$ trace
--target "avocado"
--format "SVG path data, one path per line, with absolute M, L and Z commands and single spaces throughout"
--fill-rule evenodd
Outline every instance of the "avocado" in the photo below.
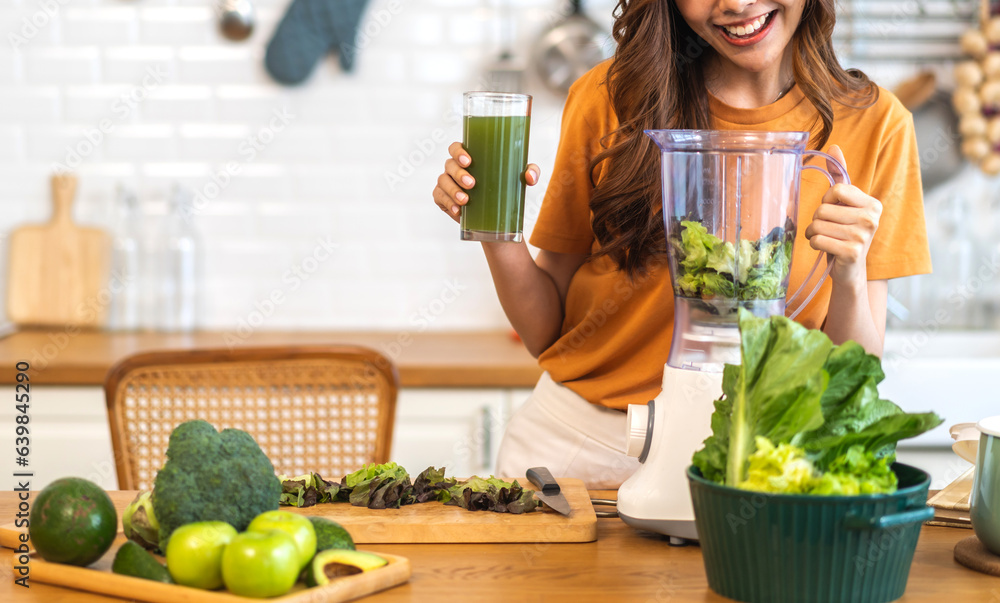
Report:
M 329 549 L 342 549 L 355 550 L 355 545 L 351 536 L 339 523 L 323 517 L 317 517 L 309 516 L 308 518 L 313 525 L 316 535 L 317 546 L 316 548 L 317 552 Z
M 149 552 L 134 541 L 129 540 L 122 545 L 116 554 L 111 568 L 114 573 L 162 582 L 167 583 L 174 583 L 167 569 Z
M 28 529 L 31 543 L 40 556 L 47 561 L 86 567 L 98 560 L 109 550 L 116 536 L 118 521 L 116 509 L 107 493 L 98 485 L 84 478 L 68 477 L 56 480 L 48 485 L 36 496 L 31 504 Z
M 312 587 L 327 584 L 334 579 L 376 569 L 387 564 L 385 559 L 373 554 L 359 551 L 338 549 L 329 549 L 317 553 L 313 559 L 306 573 L 306 585 Z

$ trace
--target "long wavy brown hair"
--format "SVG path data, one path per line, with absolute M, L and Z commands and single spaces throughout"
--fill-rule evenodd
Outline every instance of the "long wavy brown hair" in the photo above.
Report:
M 608 162 L 603 178 L 595 186 L 590 203 L 593 230 L 600 247 L 591 257 L 608 256 L 632 279 L 644 273 L 648 259 L 665 251 L 661 201 L 660 164 L 657 146 L 642 131 L 646 129 L 709 129 L 710 121 L 703 65 L 714 50 L 689 27 L 672 0 L 617 0 L 613 33 L 618 46 L 604 82 L 620 126 L 601 141 L 606 148 L 592 159 L 591 170 L 603 162 Z M 879 89 L 862 71 L 844 69 L 836 58 L 831 39 L 835 23 L 835 0 L 805 0 L 801 22 L 791 40 L 794 79 L 819 115 L 810 138 L 815 149 L 823 147 L 833 128 L 833 101 L 862 109 L 876 102 Z

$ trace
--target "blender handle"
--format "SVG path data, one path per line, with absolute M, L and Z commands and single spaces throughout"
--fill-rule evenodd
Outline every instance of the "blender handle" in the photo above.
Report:
M 808 157 L 821 157 L 827 160 L 828 165 L 832 164 L 839 173 L 845 183 L 850 184 L 850 178 L 845 167 L 840 162 L 830 155 L 821 151 L 807 150 L 802 153 L 804 163 Z M 828 260 L 827 266 L 820 279 L 801 303 L 789 314 L 789 318 L 794 319 L 809 303 L 817 293 L 831 272 L 833 264 Z M 795 292 L 786 302 L 786 306 L 790 306 L 802 293 L 806 286 L 813 278 L 826 254 L 819 252 L 815 262 L 807 277 Z M 837 183 L 834 177 L 825 169 L 819 166 L 803 165 L 801 170 L 813 170 L 822 173 L 828 180 L 831 187 Z

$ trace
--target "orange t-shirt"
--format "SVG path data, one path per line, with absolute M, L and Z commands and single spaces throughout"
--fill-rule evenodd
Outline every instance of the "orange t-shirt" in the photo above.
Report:
M 673 326 L 674 296 L 665 259 L 652 266 L 645 276 L 631 283 L 607 256 L 585 262 L 571 279 L 560 338 L 539 356 L 539 365 L 558 381 L 592 403 L 619 409 L 649 401 L 660 391 L 663 367 L 669 354 Z M 931 266 L 924 217 L 918 155 L 911 113 L 887 90 L 881 90 L 878 102 L 868 109 L 861 110 L 835 105 L 835 122 L 824 152 L 834 143 L 842 148 L 853 185 L 883 202 L 883 213 L 867 258 L 867 276 L 874 281 L 930 272 Z M 602 63 L 577 81 L 570 91 L 562 118 L 561 137 L 550 183 L 529 242 L 542 249 L 565 253 L 589 253 L 599 248 L 591 227 L 589 203 L 592 191 L 589 162 L 600 150 L 600 139 L 618 125 L 603 82 L 609 62 Z M 818 114 L 797 85 L 775 103 L 756 109 L 736 109 L 709 95 L 712 126 L 716 129 L 811 131 Z M 803 234 L 829 185 L 824 176 L 812 171 L 802 172 L 799 220 L 788 290 L 793 293 L 811 270 L 817 255 Z M 796 320 L 811 328 L 819 328 L 827 313 L 831 290 L 830 279 Z M 595 182 L 601 179 L 606 161 L 594 170 Z

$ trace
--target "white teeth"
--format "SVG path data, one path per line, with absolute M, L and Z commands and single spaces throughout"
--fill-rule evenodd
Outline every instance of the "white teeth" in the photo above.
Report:
M 734 36 L 744 36 L 752 34 L 759 30 L 767 20 L 767 15 L 759 17 L 750 23 L 744 26 L 742 25 L 734 27 L 727 26 L 723 26 L 727 32 Z

